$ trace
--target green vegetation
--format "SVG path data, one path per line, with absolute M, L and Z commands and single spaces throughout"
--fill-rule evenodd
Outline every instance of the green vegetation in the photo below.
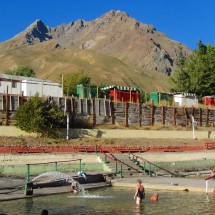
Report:
M 83 72 L 78 72 L 76 73 L 75 73 L 68 75 L 67 74 L 64 78 L 63 86 L 64 86 L 63 92 L 64 90 L 64 94 L 69 96 L 76 95 L 76 93 L 77 85 L 82 84 L 90 84 L 91 80 L 91 79 L 88 74 L 87 74 Z
M 33 69 L 27 66 L 19 66 L 11 70 L 7 70 L 3 73 L 7 74 L 19 76 L 34 77 L 35 77 L 35 73 Z
M 44 100 L 37 95 L 36 95 L 19 107 L 15 114 L 16 126 L 23 130 L 27 131 L 28 132 L 32 132 L 48 137 L 58 137 L 60 134 L 60 130 L 61 128 L 64 124 L 64 117 L 63 113 L 60 109 L 60 107 L 56 105 L 52 100 L 52 102 L 42 101 Z
M 170 79 L 171 84 L 173 92 L 184 92 L 195 93 L 201 97 L 208 95 L 215 95 L 215 87 L 214 89 L 215 83 L 215 47 L 211 45 L 204 45 L 200 40 L 198 43 L 198 48 L 187 58 L 184 57 L 182 48 L 180 49 L 179 56 L 177 62 L 177 68 Z

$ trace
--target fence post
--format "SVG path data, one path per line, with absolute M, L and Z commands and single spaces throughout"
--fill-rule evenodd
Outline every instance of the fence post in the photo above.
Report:
M 162 125 L 165 126 L 165 116 L 164 111 L 165 113 L 165 108 L 166 107 L 162 106 Z
M 54 170 L 57 171 L 58 171 L 58 166 L 56 161 L 54 164 Z
M 95 107 L 95 99 L 91 99 L 92 109 L 92 126 L 95 126 L 96 124 L 96 120 Z
M 199 108 L 199 125 L 201 128 L 202 124 L 202 110 L 203 109 Z
M 98 150 L 97 146 L 96 144 L 95 149 L 96 155 L 98 151 Z
M 186 108 L 184 108 L 184 111 L 186 119 L 186 128 L 188 125 L 188 118 Z
M 111 116 L 111 122 L 113 126 L 115 124 L 114 113 L 114 104 L 112 100 L 110 102 Z
M 5 125 L 8 126 L 8 114 L 9 106 L 9 102 L 8 99 L 9 101 L 8 96 L 9 98 L 8 93 L 8 87 L 7 85 L 6 99 L 6 106 L 5 119 Z
M 207 106 L 206 119 L 206 126 L 208 126 L 209 115 L 209 111 Z
M 142 110 L 141 105 L 139 100 L 138 103 L 138 111 L 139 117 L 138 115 L 139 119 L 138 122 L 139 120 L 139 127 L 141 127 L 141 118 L 142 120 L 141 113 L 141 108 Z
M 125 127 L 128 127 L 128 103 L 126 102 L 124 103 L 125 111 Z
M 154 105 L 152 101 L 151 110 L 151 126 L 154 126 Z
M 174 105 L 173 106 L 173 126 L 176 126 L 176 109 Z

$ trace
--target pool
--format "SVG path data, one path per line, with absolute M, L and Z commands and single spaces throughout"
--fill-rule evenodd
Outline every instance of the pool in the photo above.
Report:
M 40 197 L 4 202 L 0 202 L 0 214 L 4 213 L 8 215 L 39 215 L 42 209 L 47 209 L 51 215 L 102 215 L 122 215 L 133 214 L 138 215 L 142 214 L 147 215 L 159 215 L 157 214 L 166 215 L 181 215 L 206 215 L 215 214 L 215 195 L 211 194 L 208 196 L 204 193 L 182 192 L 171 192 L 155 191 L 159 193 L 159 202 L 154 202 L 150 201 L 150 197 L 155 192 L 151 190 L 146 190 L 146 198 L 141 206 L 137 207 L 133 199 L 134 193 L 134 189 L 128 188 L 113 188 L 107 188 L 89 191 L 89 195 L 84 196 L 71 193 Z

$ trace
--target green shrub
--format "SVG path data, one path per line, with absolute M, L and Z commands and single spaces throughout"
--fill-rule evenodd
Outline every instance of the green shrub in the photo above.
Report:
M 21 106 L 18 109 L 15 114 L 16 126 L 20 128 L 22 130 L 39 134 L 42 136 L 51 137 L 57 137 L 60 135 L 61 127 L 65 124 L 64 115 L 59 106 L 58 107 L 54 101 L 49 102 L 45 101 L 37 95 L 33 97 L 32 97 L 26 102 Z

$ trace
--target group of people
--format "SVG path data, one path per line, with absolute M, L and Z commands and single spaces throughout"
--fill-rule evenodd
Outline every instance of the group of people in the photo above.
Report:
M 142 201 L 145 197 L 145 190 L 142 184 L 142 182 L 139 178 L 137 181 L 136 190 L 134 196 L 134 200 L 136 200 L 136 204 L 139 205 L 140 205 Z M 158 199 L 158 194 L 156 194 L 150 198 L 152 199 L 150 200 L 157 201 Z M 214 180 L 215 178 L 215 166 L 211 171 L 211 176 L 214 176 Z M 215 190 L 214 188 L 214 192 L 215 194 Z

